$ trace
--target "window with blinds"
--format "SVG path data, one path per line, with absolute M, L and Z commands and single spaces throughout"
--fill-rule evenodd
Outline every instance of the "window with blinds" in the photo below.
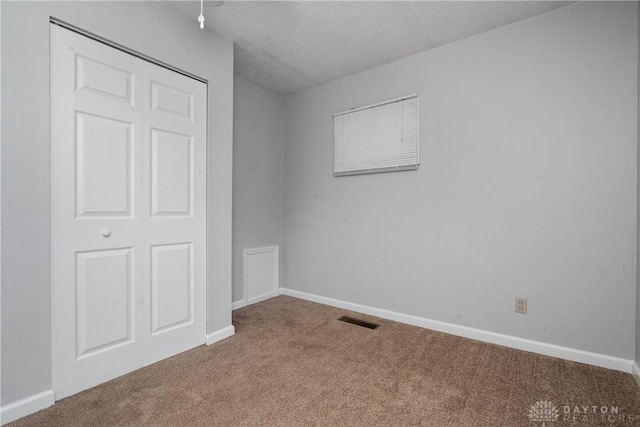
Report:
M 334 115 L 334 176 L 339 176 L 409 170 L 416 170 L 420 162 L 419 153 L 419 99 L 417 93 L 384 102 L 354 109 Z

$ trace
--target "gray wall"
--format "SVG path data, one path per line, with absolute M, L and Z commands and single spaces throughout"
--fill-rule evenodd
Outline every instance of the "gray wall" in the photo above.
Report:
M 635 295 L 637 102 L 637 3 L 588 3 L 583 2 L 285 97 L 284 153 L 284 245 L 286 249 L 283 283 L 290 289 L 505 334 L 630 359 L 634 355 Z M 419 171 L 335 178 L 332 174 L 332 116 L 335 112 L 419 91 L 421 99 L 421 165 Z M 515 296 L 529 298 L 529 315 L 514 314 Z
M 240 78 L 235 78 L 234 92 L 233 203 L 233 302 L 244 299 L 243 278 L 243 250 L 252 248 L 278 245 L 282 254 L 283 189 L 282 174 L 282 133 L 284 102 L 282 97 L 252 84 Z
M 231 325 L 231 236 L 233 57 L 233 45 L 209 32 L 201 32 L 195 23 L 181 17 L 178 12 L 159 2 L 3 2 L 2 9 L 2 223 L 2 382 L 2 406 L 50 388 L 49 207 L 49 16 L 55 17 L 209 80 L 209 174 L 208 178 L 209 222 L 208 331 L 212 332 Z
M 636 323 L 635 346 L 635 361 L 640 367 L 640 170 L 639 168 L 638 173 L 636 208 L 637 222 L 636 266 Z M 638 59 L 639 63 L 638 68 L 638 102 L 637 104 L 638 120 L 637 136 L 638 140 L 638 153 L 637 164 L 640 165 L 640 29 L 638 29 Z M 638 19 L 640 23 L 640 7 L 638 13 Z

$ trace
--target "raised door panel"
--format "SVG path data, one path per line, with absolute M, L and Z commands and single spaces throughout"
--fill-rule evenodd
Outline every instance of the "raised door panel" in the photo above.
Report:
M 127 71 L 86 56 L 77 54 L 75 63 L 76 71 L 76 90 L 89 91 L 98 95 L 111 97 L 126 102 L 133 106 L 134 102 L 133 89 L 134 78 L 133 74 Z
M 193 140 L 191 136 L 151 128 L 151 216 L 191 216 L 192 212 L 193 186 Z
M 158 245 L 151 247 L 151 287 L 152 333 L 156 334 L 168 329 L 172 329 L 193 322 L 193 277 L 192 246 L 189 242 L 180 244 Z
M 152 80 L 151 83 L 151 111 L 160 111 L 172 113 L 187 118 L 193 122 L 193 94 L 178 88 Z
M 76 113 L 76 198 L 77 217 L 98 216 L 102 217 L 117 216 L 132 216 L 133 193 L 133 154 L 134 124 L 96 115 L 81 113 Z
M 98 352 L 102 353 L 119 346 L 132 342 L 134 338 L 134 303 L 134 284 L 132 248 L 92 251 L 76 253 L 76 307 L 77 355 L 78 359 L 86 358 Z

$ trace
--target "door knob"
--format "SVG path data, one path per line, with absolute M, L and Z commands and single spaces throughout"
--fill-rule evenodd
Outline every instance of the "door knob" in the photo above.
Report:
M 110 237 L 111 233 L 108 229 L 106 229 L 102 231 L 102 236 L 106 238 Z

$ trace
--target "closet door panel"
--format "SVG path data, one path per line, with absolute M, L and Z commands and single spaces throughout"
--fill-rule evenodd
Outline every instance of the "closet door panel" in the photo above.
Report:
M 206 84 L 158 67 L 153 67 L 148 74 L 148 100 L 143 149 L 143 185 L 146 190 L 143 197 L 143 243 L 145 263 L 154 266 L 143 275 L 144 295 L 152 301 L 153 318 L 151 342 L 154 351 L 164 355 L 174 354 L 179 348 L 188 349 L 203 342 L 206 319 L 205 305 L 196 303 L 206 299 Z

